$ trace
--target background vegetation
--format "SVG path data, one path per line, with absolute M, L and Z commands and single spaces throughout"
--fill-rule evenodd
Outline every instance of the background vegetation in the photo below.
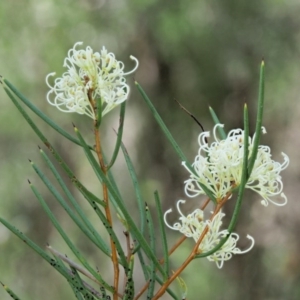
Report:
M 243 238 L 248 233 L 256 239 L 256 246 L 249 254 L 232 259 L 220 270 L 206 260 L 197 260 L 185 272 L 183 277 L 189 288 L 189 299 L 235 299 L 300 299 L 299 216 L 298 194 L 300 173 L 299 105 L 300 45 L 300 5 L 299 1 L 243 0 L 189 0 L 80 0 L 74 1 L 40 0 L 0 1 L 0 74 L 6 77 L 40 108 L 72 133 L 72 121 L 89 136 L 92 125 L 89 119 L 73 114 L 64 114 L 47 104 L 45 76 L 55 70 L 59 76 L 64 72 L 62 65 L 68 51 L 78 40 L 98 51 L 104 45 L 131 69 L 133 63 L 128 59 L 131 54 L 139 59 L 140 67 L 135 77 L 148 93 L 180 145 L 192 161 L 197 151 L 197 139 L 200 129 L 178 106 L 174 100 L 178 100 L 198 118 L 208 131 L 213 127 L 208 112 L 208 105 L 213 106 L 228 130 L 241 126 L 243 102 L 247 102 L 254 120 L 256 108 L 259 64 L 263 56 L 266 62 L 266 106 L 264 123 L 268 132 L 261 142 L 271 146 L 274 159 L 280 160 L 281 150 L 289 155 L 292 164 L 284 173 L 285 193 L 290 201 L 283 209 L 272 206 L 264 208 L 251 192 L 246 195 L 237 231 L 241 236 L 240 248 L 247 247 L 247 240 Z M 67 250 L 43 213 L 28 187 L 27 178 L 39 184 L 26 158 L 42 163 L 36 146 L 40 143 L 22 119 L 4 92 L 0 89 L 0 214 L 42 245 L 48 242 L 63 253 Z M 147 202 L 153 206 L 152 190 L 159 189 L 165 210 L 174 206 L 175 201 L 184 198 L 183 183 L 187 174 L 158 128 L 136 90 L 131 77 L 132 93 L 128 105 L 124 136 L 124 142 L 134 160 Z M 0 279 L 18 292 L 25 299 L 71 299 L 71 291 L 61 277 L 25 245 L 0 225 Z M 48 137 L 67 160 L 81 179 L 96 191 L 100 189 L 93 180 L 92 170 L 88 168 L 82 151 L 65 141 L 58 140 L 55 132 L 47 131 Z M 94 249 L 88 246 L 77 231 L 71 227 L 63 211 L 58 208 L 47 192 L 43 193 L 65 228 L 102 271 L 110 275 L 110 265 L 105 263 Z M 127 197 L 129 206 L 135 207 L 130 183 L 127 177 L 124 161 L 121 156 L 115 168 L 117 179 Z M 115 112 L 106 117 L 102 128 L 108 151 L 115 137 L 112 130 L 118 126 L 118 116 Z M 175 268 L 191 246 L 186 243 L 186 248 L 174 256 L 173 263 Z M 198 205 L 200 199 L 188 201 L 189 210 Z M 0 299 L 9 299 L 8 295 L 0 288 Z M 169 231 L 174 241 L 178 236 Z M 46 129 L 45 124 L 39 123 L 42 129 Z

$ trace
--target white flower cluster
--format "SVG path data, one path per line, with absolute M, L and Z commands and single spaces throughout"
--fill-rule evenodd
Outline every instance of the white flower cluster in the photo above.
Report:
M 228 231 L 226 229 L 220 230 L 222 223 L 222 218 L 226 215 L 220 211 L 220 212 L 216 214 L 212 220 L 203 220 L 204 216 L 203 211 L 199 209 L 194 210 L 192 213 L 186 216 L 180 211 L 180 204 L 186 202 L 180 199 L 177 203 L 177 209 L 180 215 L 179 220 L 180 221 L 171 226 L 167 223 L 166 217 L 172 210 L 165 211 L 164 220 L 167 226 L 171 229 L 179 231 L 187 237 L 189 238 L 193 238 L 196 243 L 207 226 L 208 230 L 199 246 L 198 251 L 199 254 L 206 253 L 211 250 L 220 243 L 221 240 L 228 235 Z M 218 268 L 222 268 L 224 262 L 230 259 L 233 254 L 243 254 L 251 250 L 254 245 L 254 240 L 251 236 L 247 235 L 247 238 L 251 240 L 251 244 L 249 248 L 243 251 L 236 247 L 236 244 L 239 238 L 238 234 L 232 232 L 231 234 L 223 246 L 215 252 L 207 257 L 208 261 L 216 262 Z
M 95 52 L 89 47 L 79 50 L 75 48 L 83 43 L 78 41 L 70 51 L 69 49 L 68 56 L 64 61 L 64 65 L 68 70 L 63 74 L 61 78 L 56 78 L 53 87 L 48 82 L 50 76 L 54 76 L 56 73 L 50 73 L 46 78 L 47 85 L 51 88 L 47 95 L 47 99 L 49 103 L 64 112 L 75 112 L 81 114 L 85 114 L 94 119 L 96 118 L 94 108 L 96 103 L 90 103 L 100 98 L 102 105 L 102 117 L 113 109 L 113 108 L 127 99 L 129 94 L 129 87 L 126 83 L 125 76 L 134 72 L 138 66 L 138 60 L 132 56 L 129 57 L 136 62 L 136 66 L 131 72 L 124 73 L 124 64 L 116 59 L 113 53 L 108 53 L 104 46 L 100 52 Z
M 195 173 L 190 170 L 183 161 L 183 164 L 190 174 L 190 178 L 185 181 L 185 191 L 188 197 L 194 197 L 205 193 L 200 184 L 204 185 L 216 198 L 218 203 L 226 197 L 230 197 L 231 193 L 234 188 L 239 186 L 241 180 L 244 157 L 244 131 L 240 129 L 231 130 L 224 140 L 219 140 L 216 134 L 218 127 L 223 127 L 222 123 L 214 126 L 213 134 L 214 140 L 209 146 L 206 139 L 209 137 L 209 132 L 204 132 L 200 134 L 198 139 L 200 147 L 198 154 L 195 159 L 193 166 Z M 272 160 L 270 148 L 266 146 L 259 146 L 253 169 L 245 187 L 254 190 L 264 199 L 260 202 L 265 206 L 270 202 L 276 205 L 284 205 L 288 202 L 286 196 L 282 193 L 283 185 L 280 174 L 289 164 L 289 159 L 287 155 L 282 153 L 284 159 L 283 164 Z M 228 229 L 221 229 L 222 218 L 226 215 L 220 211 L 210 220 L 204 220 L 203 210 L 197 209 L 186 216 L 182 213 L 179 207 L 184 200 L 177 201 L 177 208 L 180 215 L 179 220 L 172 227 L 167 223 L 166 216 L 173 210 L 168 210 L 164 216 L 164 221 L 169 228 L 179 231 L 187 237 L 192 238 L 197 242 L 205 230 L 207 231 L 199 246 L 198 253 L 206 253 L 219 245 L 220 241 L 229 234 Z M 236 247 L 239 236 L 235 233 L 231 233 L 224 245 L 218 250 L 212 254 L 207 256 L 208 260 L 216 262 L 217 266 L 221 268 L 224 262 L 230 259 L 233 254 L 243 254 L 251 250 L 254 244 L 254 240 L 250 235 L 246 236 L 253 242 L 247 250 L 243 251 Z M 254 137 L 249 137 L 249 155 L 248 160 L 251 156 L 253 149 Z M 284 198 L 283 203 L 278 203 L 269 199 L 280 194 Z M 265 128 L 262 128 L 262 132 L 266 133 Z
M 240 129 L 231 130 L 225 140 L 218 140 L 216 132 L 218 127 L 224 127 L 220 124 L 216 124 L 213 131 L 214 141 L 209 147 L 205 139 L 209 136 L 209 132 L 204 132 L 199 135 L 199 142 L 200 148 L 193 164 L 196 175 L 188 169 L 184 161 L 183 164 L 190 173 L 190 178 L 185 181 L 185 191 L 188 197 L 194 197 L 205 193 L 199 184 L 200 182 L 204 185 L 211 191 L 218 201 L 224 198 L 232 189 L 240 184 L 242 172 L 242 166 L 244 158 L 244 131 Z M 287 155 L 282 153 L 284 160 L 282 164 L 273 160 L 272 161 L 270 148 L 266 146 L 259 146 L 256 160 L 252 172 L 248 181 L 245 187 L 253 190 L 259 194 L 264 199 L 260 202 L 265 206 L 270 202 L 277 205 L 284 205 L 288 202 L 286 196 L 282 193 L 283 185 L 280 174 L 289 164 L 289 159 Z M 249 137 L 249 158 L 252 153 L 254 137 Z M 279 195 L 284 199 L 283 203 L 274 202 L 270 198 Z M 261 129 L 265 134 L 265 128 Z

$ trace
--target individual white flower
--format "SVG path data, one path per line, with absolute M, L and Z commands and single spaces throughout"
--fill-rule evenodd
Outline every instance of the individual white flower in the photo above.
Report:
M 204 132 L 200 134 L 198 139 L 200 147 L 197 155 L 193 164 L 196 174 L 190 171 L 184 161 L 183 164 L 190 174 L 190 178 L 185 181 L 185 191 L 188 197 L 194 197 L 201 194 L 205 194 L 199 183 L 201 183 L 209 189 L 218 201 L 224 198 L 232 189 L 240 184 L 244 154 L 244 131 L 240 129 L 231 130 L 225 140 L 218 140 L 216 132 L 218 127 L 223 127 L 223 124 L 216 124 L 213 131 L 214 141 L 209 146 L 205 139 L 209 136 L 209 132 Z M 282 193 L 283 185 L 280 174 L 289 164 L 289 159 L 287 155 L 282 153 L 284 159 L 283 164 L 272 160 L 270 147 L 259 145 L 257 156 L 252 172 L 248 181 L 245 187 L 253 190 L 259 194 L 264 199 L 260 202 L 265 206 L 270 202 L 279 206 L 287 204 L 287 197 Z M 280 195 L 285 200 L 281 203 L 274 202 L 270 197 Z M 254 135 L 253 138 L 249 137 L 249 160 L 253 149 Z M 262 126 L 262 132 L 266 133 L 265 128 Z
M 93 107 L 96 107 L 96 99 L 101 99 L 102 107 L 102 117 L 116 106 L 125 101 L 128 97 L 130 89 L 126 83 L 125 76 L 134 72 L 138 66 L 138 60 L 132 56 L 129 57 L 136 62 L 136 66 L 131 72 L 124 73 L 124 64 L 116 59 L 113 53 L 108 53 L 104 46 L 100 52 L 94 52 L 89 46 L 85 49 L 78 50 L 75 48 L 83 43 L 78 41 L 70 51 L 69 49 L 68 56 L 64 61 L 64 66 L 68 69 L 60 78 L 56 78 L 52 87 L 48 81 L 50 77 L 55 75 L 55 73 L 48 74 L 46 78 L 46 82 L 50 89 L 47 95 L 47 99 L 49 103 L 64 112 L 75 112 L 81 114 L 85 114 L 93 119 L 97 118 Z
M 177 203 L 177 209 L 180 215 L 179 222 L 177 222 L 172 226 L 167 223 L 166 216 L 172 211 L 171 209 L 165 212 L 164 219 L 166 225 L 171 229 L 179 231 L 187 237 L 191 237 L 197 243 L 207 225 L 208 230 L 200 244 L 198 250 L 199 254 L 208 252 L 218 245 L 222 239 L 228 235 L 228 229 L 221 230 L 222 218 L 226 215 L 220 211 L 216 214 L 212 220 L 203 220 L 203 211 L 199 209 L 196 210 L 186 216 L 180 211 L 180 204 L 186 202 L 180 199 Z M 254 245 L 254 240 L 251 236 L 247 235 L 247 238 L 251 240 L 251 244 L 249 248 L 243 251 L 235 246 L 240 236 L 236 233 L 231 233 L 224 245 L 217 251 L 207 257 L 208 260 L 217 263 L 218 268 L 222 268 L 224 262 L 230 259 L 233 254 L 243 254 L 250 251 Z

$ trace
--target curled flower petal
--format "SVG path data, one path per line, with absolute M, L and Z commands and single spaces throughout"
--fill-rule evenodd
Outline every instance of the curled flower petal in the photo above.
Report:
M 104 46 L 100 52 L 95 52 L 89 46 L 85 49 L 77 49 L 78 46 L 82 45 L 82 42 L 77 42 L 68 52 L 68 56 L 65 58 L 63 66 L 68 69 L 60 78 L 56 78 L 53 87 L 49 82 L 49 78 L 56 73 L 50 73 L 46 78 L 46 82 L 50 89 L 47 95 L 47 101 L 52 105 L 57 107 L 60 111 L 67 112 L 75 112 L 81 114 L 85 114 L 94 119 L 96 118 L 96 99 L 101 99 L 102 105 L 102 117 L 119 104 L 125 101 L 128 97 L 130 89 L 126 83 L 125 76 L 134 72 L 138 66 L 138 60 L 132 56 L 129 58 L 135 61 L 136 65 L 132 70 L 126 73 L 124 71 L 124 64 L 116 59 L 114 53 L 108 52 Z
M 179 222 L 176 222 L 172 227 L 166 220 L 166 215 L 172 211 L 171 209 L 166 212 L 164 216 L 164 220 L 166 224 L 170 229 L 179 231 L 187 237 L 195 239 L 193 240 L 197 243 L 204 230 L 208 227 L 208 230 L 200 244 L 198 249 L 199 253 L 205 253 L 216 247 L 224 237 L 228 236 L 228 230 L 221 229 L 222 223 L 222 218 L 226 215 L 220 211 L 216 214 L 212 220 L 203 220 L 203 211 L 199 209 L 194 210 L 191 214 L 184 216 L 179 208 L 179 204 L 184 203 L 184 199 L 177 202 L 177 208 L 180 215 Z M 222 268 L 224 262 L 230 259 L 233 254 L 243 254 L 248 252 L 254 247 L 254 240 L 251 236 L 247 235 L 247 238 L 251 240 L 251 244 L 249 248 L 245 250 L 240 250 L 236 245 L 239 238 L 238 233 L 231 233 L 224 245 L 217 251 L 207 257 L 208 260 L 217 263 L 218 268 Z
M 223 127 L 223 124 L 215 124 L 213 131 L 214 141 L 209 145 L 204 138 L 209 136 L 209 132 L 204 132 L 200 134 L 198 139 L 199 145 L 199 151 L 193 163 L 194 173 L 186 166 L 185 162 L 182 163 L 190 174 L 190 178 L 185 181 L 185 192 L 188 197 L 194 197 L 205 193 L 200 184 L 204 185 L 210 190 L 217 200 L 223 199 L 234 188 L 240 184 L 244 155 L 244 131 L 240 129 L 235 129 L 230 131 L 225 140 L 219 140 L 217 136 L 217 131 L 218 127 Z M 271 150 L 268 146 L 259 145 L 258 150 L 257 157 L 251 174 L 245 187 L 258 193 L 263 199 L 261 203 L 265 206 L 270 202 L 276 205 L 281 206 L 286 204 L 287 200 L 283 193 L 284 202 L 282 204 L 270 199 L 282 194 L 283 186 L 280 174 L 289 164 L 289 159 L 287 155 L 282 153 L 284 161 L 280 163 L 273 160 L 271 154 Z M 255 135 L 248 140 L 249 148 L 249 159 L 252 153 Z M 265 127 L 262 127 L 262 132 L 266 133 Z

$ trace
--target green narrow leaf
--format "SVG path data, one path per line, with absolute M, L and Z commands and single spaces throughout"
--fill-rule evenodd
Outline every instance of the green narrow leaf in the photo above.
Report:
M 97 98 L 96 100 L 97 108 L 97 113 L 96 126 L 98 129 L 100 125 L 102 120 L 102 102 L 101 98 Z
M 68 269 L 64 264 L 60 257 L 56 257 L 56 256 L 52 254 L 53 257 L 56 263 L 59 267 L 62 270 L 66 273 L 70 273 L 70 269 L 69 271 Z M 49 244 L 47 244 L 47 247 L 49 247 Z
M 59 256 L 55 256 L 52 252 L 52 255 L 54 259 L 56 265 L 64 272 L 69 275 L 68 279 L 66 280 L 69 281 L 73 279 L 73 276 L 71 272 L 65 265 L 62 260 Z M 50 246 L 48 243 L 47 245 L 48 249 Z
M 92 152 L 91 152 L 77 127 L 74 124 L 74 130 L 76 133 L 80 141 L 84 144 L 83 148 L 87 158 L 96 175 L 98 179 L 102 184 L 103 181 L 103 176 L 104 176 L 106 181 L 107 179 L 107 178 L 103 173 L 99 164 Z M 113 205 L 120 216 L 123 217 L 122 211 L 119 209 L 118 205 L 115 201 L 115 197 L 111 194 L 112 186 L 111 184 L 110 186 L 111 188 L 109 189 L 110 197 L 110 201 Z M 120 193 L 114 190 L 114 193 L 117 194 L 120 201 L 124 202 L 123 201 L 121 197 L 119 197 Z M 110 174 L 110 178 L 112 178 L 112 174 Z M 115 183 L 114 186 L 116 187 Z
M 151 111 L 155 119 L 159 125 L 165 135 L 180 158 L 181 160 L 186 162 L 188 161 L 186 157 L 175 140 L 165 124 L 160 116 L 149 98 L 138 82 L 135 82 L 136 85 L 144 100 Z
M 101 296 L 101 300 L 106 300 L 107 298 L 107 296 L 105 288 L 102 286 L 100 288 Z
M 99 209 L 95 203 L 91 203 L 93 206 L 95 212 L 102 222 L 111 239 L 112 239 L 115 245 L 115 246 L 120 258 L 120 263 L 123 265 L 125 269 L 128 268 L 128 265 L 125 254 L 118 238 L 112 227 L 107 220 L 107 219 L 103 212 Z
M 159 196 L 158 191 L 155 191 L 154 195 L 156 207 L 157 216 L 159 225 L 160 233 L 162 241 L 163 252 L 164 262 L 164 266 L 165 272 L 167 275 L 167 277 L 163 279 L 165 279 L 165 281 L 168 277 L 169 267 L 169 262 L 168 247 L 166 234 L 165 230 L 165 226 L 163 214 L 162 210 L 161 203 Z
M 99 284 L 99 283 L 96 278 L 83 267 L 80 265 L 76 263 L 64 255 L 53 248 L 48 244 L 47 245 L 47 249 L 49 250 L 56 260 L 57 264 L 59 264 L 65 271 L 69 273 L 71 278 L 69 280 L 70 284 L 72 280 L 74 284 L 74 275 L 71 270 L 67 269 L 63 262 L 64 262 L 68 265 L 73 268 L 78 272 L 79 272 L 85 276 L 90 280 L 91 280 L 96 283 Z M 96 297 L 101 297 L 101 294 L 85 281 L 82 281 L 85 288 L 89 290 L 90 293 Z
M 215 124 L 221 124 L 221 123 L 215 112 L 212 107 L 209 107 L 209 110 L 211 114 L 213 120 Z M 222 140 L 225 140 L 227 136 L 227 135 L 223 127 L 219 126 L 217 127 L 219 128 L 217 128 Z
M 14 293 L 12 289 L 10 289 L 7 285 L 3 284 L 0 280 L 0 282 L 6 292 L 10 295 L 12 299 L 17 300 L 21 300 L 21 298 Z
M 96 244 L 106 255 L 110 256 L 111 252 L 106 244 L 101 237 L 97 232 L 92 226 L 82 212 L 80 207 L 78 207 L 86 221 L 91 227 L 91 232 L 86 230 L 85 226 L 83 225 L 73 213 L 56 189 L 54 188 L 50 182 L 38 167 L 32 162 L 33 167 L 39 176 L 43 181 L 48 188 L 55 197 L 74 221 L 87 236 L 95 243 L 95 240 L 89 233 L 93 233 L 97 237 L 96 239 L 97 243 L 99 237 L 99 243 L 101 240 L 101 244 L 96 243 Z M 109 224 L 104 214 L 99 208 L 94 201 L 87 198 L 89 203 L 100 219 L 105 226 L 105 228 L 110 236 L 114 242 L 117 250 L 120 257 L 120 262 L 125 268 L 127 265 L 127 260 L 121 245 L 115 233 Z M 60 177 L 52 164 L 48 158 L 48 164 L 57 179 Z M 78 206 L 77 202 L 69 192 L 68 193 L 71 201 L 73 205 Z
M 125 147 L 123 143 L 121 143 L 121 147 L 129 172 L 134 188 L 139 210 L 141 222 L 141 227 L 140 229 L 143 235 L 145 234 L 146 219 L 144 207 L 145 203 L 142 199 L 142 197 L 137 178 L 132 162 Z M 149 277 L 142 251 L 140 251 L 140 246 L 135 239 L 134 241 L 136 247 L 137 248 L 133 250 L 133 253 L 137 252 L 138 256 L 144 275 L 145 279 L 148 281 Z
M 100 274 L 93 269 L 88 263 L 84 257 L 71 241 L 65 232 L 64 232 L 59 223 L 46 203 L 41 195 L 32 183 L 30 183 L 30 186 L 36 197 L 40 203 L 45 212 L 48 216 L 52 223 L 64 240 L 70 249 L 78 259 L 83 265 L 99 282 L 99 284 L 101 284 L 107 288 L 108 290 L 112 291 L 113 289 L 109 284 L 104 281 Z
M 107 173 L 108 179 L 110 182 L 112 186 L 117 194 L 120 200 L 121 199 L 123 203 L 122 195 L 121 195 L 116 183 L 116 182 L 110 168 Z M 114 199 L 111 194 L 109 194 L 112 201 L 114 207 L 118 213 L 118 215 L 119 213 L 122 217 L 123 215 L 118 206 L 114 200 Z
M 132 250 L 132 254 L 136 254 L 137 253 L 144 276 L 145 280 L 147 281 L 149 278 L 148 270 L 147 269 L 147 265 L 146 265 L 142 250 L 143 250 L 141 246 L 137 240 L 134 235 L 134 232 L 131 232 L 132 238 L 133 236 L 134 249 Z
M 69 281 L 71 281 L 72 277 L 70 272 L 62 263 L 60 259 L 56 257 L 56 259 L 52 259 L 49 255 L 33 242 L 25 235 L 6 221 L 5 220 L 0 218 L 0 222 L 5 226 L 13 233 L 18 237 L 44 259 L 54 268 Z
M 153 222 L 151 214 L 148 206 L 146 202 L 145 204 L 145 208 L 146 218 L 149 236 L 150 242 L 150 246 L 154 254 L 155 254 L 155 235 Z M 152 299 L 154 295 L 155 281 L 156 270 L 155 265 L 153 261 L 150 261 L 149 272 L 150 276 L 149 281 L 149 285 L 147 291 L 147 299 Z
M 164 271 L 159 263 L 157 258 L 149 246 L 141 232 L 139 230 L 132 218 L 126 206 L 122 200 L 118 196 L 117 192 L 113 188 L 113 187 L 99 166 L 94 163 L 92 166 L 94 168 L 96 175 L 100 177 L 102 182 L 107 186 L 108 190 L 111 194 L 112 198 L 113 197 L 122 213 L 128 224 L 131 232 L 145 252 L 148 257 L 155 262 L 157 269 L 164 275 Z M 79 139 L 83 146 L 83 148 L 88 159 L 89 160 L 95 160 L 83 138 L 77 128 L 75 127 L 75 131 Z
M 12 94 L 9 89 L 7 89 L 4 85 L 4 89 L 13 103 L 19 111 L 30 126 L 42 141 L 46 144 L 48 143 L 48 141 L 35 124 L 19 103 Z
M 74 284 L 83 296 L 85 300 L 94 300 L 94 298 L 90 293 L 90 292 L 84 285 L 77 271 L 74 267 L 71 267 L 71 271 L 74 277 L 72 283 L 74 283 Z
M 78 140 L 76 139 L 63 129 L 60 127 L 52 120 L 41 111 L 28 99 L 15 87 L 6 79 L 2 80 L 14 94 L 32 111 L 40 118 L 44 121 L 51 127 L 55 130 L 60 134 L 72 142 L 80 146 L 81 146 Z M 8 95 L 11 99 L 10 93 L 8 93 Z M 7 90 L 4 86 L 4 88 L 7 93 Z M 91 146 L 89 147 L 93 149 Z
M 107 172 L 107 177 L 111 184 L 111 185 L 121 201 L 124 203 L 124 201 L 117 185 L 112 172 L 112 169 L 108 169 Z M 119 216 L 120 219 L 125 220 L 125 219 L 114 198 L 110 192 L 109 193 L 109 198 L 114 208 Z M 103 159 L 106 166 L 107 159 L 106 161 L 106 157 L 102 151 L 102 153 Z
M 77 127 L 76 128 L 74 124 L 74 130 L 80 141 L 81 142 L 83 143 L 83 148 L 87 158 L 97 177 L 100 182 L 104 181 L 101 175 L 102 171 L 97 160 L 95 158 L 93 154 L 88 147 L 88 146 L 82 136 Z
M 241 179 L 239 187 L 237 199 L 235 207 L 231 221 L 228 227 L 229 234 L 230 233 L 232 233 L 236 225 L 240 210 L 244 194 L 245 187 L 248 179 L 247 177 L 248 171 L 247 167 L 248 163 L 249 149 L 249 124 L 248 109 L 246 104 L 245 103 L 244 110 L 244 151 L 243 158 L 244 156 L 243 162 Z
M 134 298 L 134 281 L 133 277 L 134 259 L 134 255 L 131 255 L 129 264 L 129 268 L 127 278 L 124 294 L 123 300 L 130 300 Z
M 23 233 L 13 226 L 8 222 L 0 217 L 0 222 L 6 227 L 20 239 L 32 249 L 45 260 L 62 275 L 69 280 L 70 276 L 70 275 L 60 268 L 59 264 L 52 258 L 42 249 L 31 240 Z
M 100 240 L 95 237 L 95 234 L 91 233 L 96 231 L 94 228 L 94 231 L 90 231 L 86 226 L 77 216 L 72 210 L 61 195 L 46 176 L 40 169 L 33 161 L 30 161 L 31 164 L 33 168 L 43 182 L 57 201 L 62 206 L 73 221 L 80 229 L 102 252 L 108 256 L 110 256 L 110 251 L 108 247 L 100 236 L 97 235 L 97 237 L 100 237 Z M 76 201 L 73 197 L 69 191 L 68 192 L 69 196 L 71 196 L 72 200 L 76 203 Z M 83 215 L 83 213 L 81 210 L 81 215 Z M 87 219 L 86 217 L 83 218 Z M 50 163 L 49 160 L 48 163 Z
M 116 143 L 114 151 L 110 162 L 108 166 L 107 167 L 108 170 L 113 166 L 118 155 L 121 144 L 123 132 L 124 125 L 125 111 L 126 105 L 126 101 L 125 101 L 121 103 L 119 121 L 119 126 L 118 130 Z
M 171 144 L 173 148 L 177 154 L 180 158 L 194 175 L 197 176 L 197 175 L 194 169 L 187 159 L 186 157 L 175 140 L 163 121 L 152 103 L 147 95 L 140 85 L 136 82 L 135 83 L 144 100 L 150 109 L 154 117 L 158 123 L 163 132 Z M 199 182 L 199 184 L 208 197 L 216 204 L 216 200 L 212 193 L 210 191 L 206 186 Z
M 43 158 L 52 172 L 57 181 L 66 195 L 70 202 L 71 202 L 77 213 L 81 218 L 84 224 L 84 225 L 80 223 L 65 202 L 59 194 L 59 202 L 61 201 L 63 202 L 63 206 L 67 212 L 72 214 L 70 216 L 78 226 L 86 227 L 88 231 L 92 234 L 95 239 L 91 239 L 91 235 L 87 235 L 96 245 L 102 251 L 107 255 L 110 256 L 111 252 L 108 246 L 97 231 L 90 222 L 78 203 L 77 202 L 65 184 L 63 180 L 50 160 L 44 151 L 40 148 L 39 148 Z M 44 183 L 48 186 L 52 186 L 48 179 Z M 36 171 L 38 171 L 39 177 L 42 173 L 37 167 Z M 58 193 L 56 189 L 54 189 L 54 197 Z M 43 174 L 43 178 L 46 179 L 46 176 Z
M 74 275 L 73 277 L 69 276 L 72 277 L 68 280 L 67 280 L 77 299 L 78 300 L 83 300 L 83 298 L 80 293 L 79 291 L 79 287 L 74 284 Z M 67 273 L 71 273 L 71 272 L 64 264 L 60 257 L 56 256 L 52 253 L 53 256 L 56 261 L 57 265 L 63 270 Z
M 178 300 L 179 300 L 178 296 L 169 288 L 167 288 L 166 291 L 173 299 Z M 164 281 L 156 275 L 155 280 L 161 285 L 165 284 L 164 283 Z
M 136 198 L 138 205 L 140 217 L 141 225 L 140 224 L 140 229 L 143 235 L 145 232 L 145 225 L 146 221 L 145 212 L 144 206 L 145 208 L 145 203 L 142 197 L 138 181 L 135 170 L 129 155 L 123 143 L 121 143 L 121 147 L 127 166 L 131 179 L 134 189 Z
M 149 273 L 147 269 L 147 268 L 143 254 L 141 250 L 140 244 L 134 239 L 134 244 L 136 249 L 134 249 L 133 254 L 136 253 L 137 253 L 144 276 L 145 280 L 148 281 L 149 279 Z
M 70 274 L 70 279 L 67 280 L 67 281 L 69 284 L 75 295 L 78 300 L 83 300 L 83 298 L 80 293 L 79 291 L 79 287 L 74 284 L 74 276 L 71 275 L 71 271 L 66 267 L 60 257 L 53 255 L 53 252 L 52 254 L 55 260 L 57 265 L 65 272 Z
M 62 167 L 75 186 L 85 198 L 89 197 L 90 198 L 94 201 L 102 205 L 103 205 L 103 201 L 99 199 L 84 187 L 71 170 L 68 166 L 54 149 L 50 143 L 47 139 L 35 124 L 19 103 L 11 93 L 10 90 L 5 87 L 4 88 L 5 90 L 8 95 L 16 107 L 22 115 L 32 129 L 35 133 L 41 140 L 49 150 L 58 162 Z
M 72 283 L 68 281 L 69 284 L 71 288 L 72 289 L 75 296 L 77 300 L 84 300 L 83 296 L 81 294 L 78 290 Z
M 253 169 L 254 165 L 256 159 L 262 131 L 263 110 L 264 108 L 264 88 L 265 68 L 265 64 L 263 60 L 260 67 L 259 93 L 258 98 L 258 105 L 256 122 L 256 126 L 253 144 L 253 147 L 251 156 L 249 160 L 248 169 L 248 178 L 249 178 Z
M 119 255 L 123 266 L 127 266 L 127 260 L 121 245 L 113 229 L 109 223 L 108 222 L 105 215 L 103 213 L 93 201 L 90 202 L 90 204 L 93 208 L 95 212 L 103 223 L 105 227 L 105 228 L 114 242 Z M 84 146 L 83 147 L 88 160 L 100 182 L 102 182 L 104 177 L 106 181 L 107 180 L 94 156 L 88 148 L 82 136 L 79 131 L 75 126 L 74 129 L 80 141 L 81 142 L 82 142 Z M 103 173 L 103 178 L 102 176 Z
M 186 299 L 187 293 L 187 286 L 184 280 L 183 279 L 183 278 L 178 276 L 176 279 L 180 289 L 181 299 Z
M 247 166 L 248 162 L 249 140 L 249 126 L 248 109 L 246 104 L 245 103 L 244 110 L 244 152 L 243 157 L 244 157 L 242 169 L 241 182 L 239 186 L 238 196 L 233 214 L 230 223 L 228 227 L 228 232 L 227 236 L 222 239 L 219 244 L 209 251 L 205 253 L 200 254 L 195 257 L 198 258 L 206 257 L 214 253 L 220 249 L 226 242 L 230 235 L 233 231 L 237 222 L 243 198 L 246 182 L 247 184 Z

